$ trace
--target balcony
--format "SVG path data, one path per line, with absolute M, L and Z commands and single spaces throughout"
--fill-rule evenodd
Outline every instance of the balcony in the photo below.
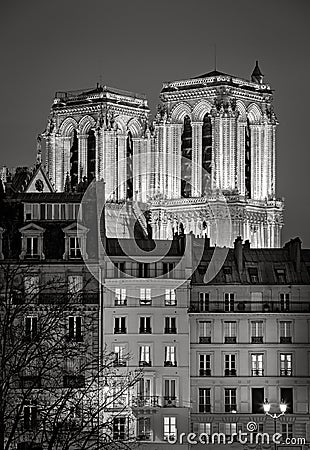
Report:
M 280 369 L 280 376 L 292 376 L 292 369 Z
M 127 299 L 121 300 L 119 299 L 115 299 L 114 305 L 117 306 L 127 306 Z
M 151 361 L 140 360 L 139 362 L 139 366 L 142 367 L 151 367 L 152 365 Z
M 280 301 L 276 300 L 276 301 L 271 300 L 262 302 L 263 301 L 252 301 L 248 298 L 235 300 L 235 306 L 234 311 L 227 311 L 227 302 L 225 311 L 225 301 L 209 301 L 209 309 L 208 313 L 217 313 L 222 312 L 226 314 L 241 314 L 250 312 L 255 313 L 278 313 L 299 312 L 310 312 L 310 303 L 307 301 L 290 301 L 289 306 L 289 310 L 285 307 L 283 308 Z M 199 301 L 195 302 L 191 302 L 189 309 L 189 313 L 205 314 L 206 313 L 201 306 L 200 302 Z
M 114 334 L 125 334 L 127 333 L 127 329 L 125 328 L 114 328 Z
M 176 328 L 175 327 L 171 327 L 169 328 L 165 328 L 164 331 L 165 334 L 176 334 L 177 332 Z
M 132 402 L 132 406 L 135 407 L 159 407 L 159 397 L 157 396 L 136 396 L 138 397 L 133 397 Z
M 175 367 L 177 366 L 177 362 L 175 361 L 164 361 L 164 367 Z
M 118 359 L 114 361 L 113 364 L 114 367 L 125 367 L 127 366 L 127 362 L 126 360 Z
M 69 294 L 66 292 L 60 292 L 48 293 L 40 292 L 38 299 L 39 304 L 64 304 L 68 303 L 91 304 L 98 304 L 99 300 L 98 293 L 94 292 L 80 292 L 73 294 Z
M 236 376 L 236 369 L 225 369 L 224 373 L 226 377 L 227 376 Z
M 236 342 L 236 336 L 225 336 L 225 343 L 230 344 L 235 344 Z
M 144 328 L 139 328 L 139 333 L 142 334 L 150 334 L 152 333 L 152 329 L 149 327 L 142 327 Z
M 200 336 L 199 339 L 199 343 L 206 344 L 210 344 L 211 342 L 211 336 Z
M 225 412 L 228 413 L 236 412 L 237 410 L 237 405 L 235 404 L 225 404 Z
M 143 433 L 139 433 L 137 437 L 137 440 L 140 441 L 151 441 L 152 439 L 152 431 L 147 431 Z
M 211 369 L 200 369 L 199 372 L 199 376 L 202 377 L 207 377 L 211 376 Z
M 177 400 L 175 396 L 164 396 L 163 401 L 163 406 L 166 407 L 176 407 Z
M 252 336 L 251 339 L 251 343 L 256 344 L 262 344 L 263 342 L 263 337 L 261 336 Z
M 264 369 L 252 369 L 252 376 L 264 376 Z
M 152 300 L 148 299 L 140 299 L 140 305 L 144 305 L 151 306 L 152 304 Z
M 280 343 L 284 344 L 288 344 L 292 343 L 292 337 L 290 336 L 281 336 L 280 339 Z

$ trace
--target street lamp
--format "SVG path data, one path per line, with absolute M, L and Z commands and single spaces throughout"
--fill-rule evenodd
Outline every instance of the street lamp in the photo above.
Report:
M 270 403 L 268 401 L 267 397 L 263 405 L 265 415 L 271 417 L 274 421 L 274 437 L 276 433 L 276 420 L 278 419 L 285 414 L 287 407 L 287 406 L 282 399 L 279 405 L 280 411 L 279 415 L 275 413 L 271 414 L 270 411 L 271 406 Z M 275 442 L 275 444 L 275 450 L 277 447 Z

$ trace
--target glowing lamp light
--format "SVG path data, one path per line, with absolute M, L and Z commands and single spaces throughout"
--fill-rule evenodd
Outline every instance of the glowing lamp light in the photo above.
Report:
M 271 405 L 270 404 L 268 401 L 268 399 L 266 398 L 264 403 L 263 405 L 264 411 L 265 413 L 269 413 Z
M 281 413 L 285 414 L 284 413 L 286 412 L 287 406 L 284 402 L 285 401 L 281 400 L 280 405 L 279 405 Z

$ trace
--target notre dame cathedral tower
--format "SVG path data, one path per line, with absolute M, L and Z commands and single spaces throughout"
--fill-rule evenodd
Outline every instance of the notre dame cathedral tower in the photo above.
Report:
M 141 95 L 99 85 L 95 89 L 56 93 L 47 128 L 45 132 L 48 174 L 56 190 L 80 190 L 93 179 L 105 180 L 107 209 L 116 210 L 126 201 L 128 214 L 134 214 L 137 204 L 150 211 L 149 218 L 153 239 L 171 239 L 175 233 L 193 233 L 197 236 L 209 235 L 212 245 L 230 245 L 237 236 L 249 240 L 253 247 L 276 247 L 281 245 L 281 236 L 283 203 L 276 198 L 276 127 L 277 123 L 272 104 L 272 93 L 256 63 L 250 81 L 215 71 L 191 79 L 164 83 L 160 96 L 161 103 L 154 121 L 150 124 L 147 100 Z M 218 233 L 218 222 L 226 220 L 228 215 L 230 223 L 229 241 Z

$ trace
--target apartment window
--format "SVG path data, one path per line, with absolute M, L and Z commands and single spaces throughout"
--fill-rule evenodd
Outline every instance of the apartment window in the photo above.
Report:
M 72 259 L 77 259 L 81 258 L 81 251 L 80 249 L 78 237 L 74 236 L 69 238 L 69 258 Z
M 288 321 L 282 321 L 279 323 L 280 329 L 280 343 L 291 343 L 292 341 L 292 322 Z
M 251 324 L 251 342 L 254 343 L 258 344 L 263 343 L 263 321 L 252 321 Z
M 232 270 L 231 266 L 224 266 L 223 269 L 223 271 L 226 283 L 228 283 L 232 282 Z
M 127 440 L 128 436 L 128 422 L 127 417 L 114 417 L 113 420 L 113 440 L 118 441 L 122 441 Z
M 235 311 L 234 310 L 235 294 L 233 293 L 225 293 L 224 296 L 224 308 L 225 312 Z
M 163 275 L 166 275 L 165 278 L 172 278 L 172 272 L 174 268 L 174 263 L 163 263 Z
M 39 253 L 38 252 L 38 237 L 27 237 L 26 240 L 26 257 L 29 258 L 34 258 L 38 257 Z
M 200 321 L 199 324 L 199 343 L 211 343 L 211 322 L 209 321 Z
M 139 333 L 144 334 L 146 333 L 149 334 L 152 332 L 151 325 L 151 317 L 140 317 L 140 322 Z
M 146 345 L 141 345 L 140 348 L 139 355 L 140 353 L 139 360 L 139 366 L 151 366 L 150 351 L 150 346 Z
M 149 406 L 152 404 L 157 405 L 157 397 L 152 398 L 152 378 L 141 378 L 138 383 L 138 404 L 142 406 Z
M 177 366 L 176 355 L 176 348 L 175 346 L 167 345 L 169 346 L 165 346 L 165 355 L 164 366 Z
M 32 341 L 33 340 L 37 337 L 38 329 L 38 318 L 35 316 L 27 316 L 25 319 L 25 337 L 28 342 Z
M 262 376 L 264 375 L 263 362 L 263 354 L 261 353 L 256 353 L 251 355 L 251 372 L 252 376 Z
M 264 413 L 263 405 L 264 401 L 264 388 L 252 388 L 251 392 L 252 394 L 252 413 L 255 414 L 260 414 Z
M 231 422 L 227 423 L 225 423 L 225 433 L 226 439 L 231 439 L 231 437 L 232 435 L 237 433 L 237 423 Z M 236 436 L 233 437 L 236 438 Z
M 176 293 L 174 289 L 166 289 L 165 292 L 165 305 L 168 306 L 175 306 L 176 304 Z
M 227 343 L 236 343 L 236 322 L 234 321 L 226 321 L 228 322 L 224 322 L 224 342 Z
M 275 272 L 277 283 L 282 284 L 286 284 L 286 272 L 284 268 L 279 268 L 275 269 Z
M 68 319 L 68 338 L 77 341 L 75 342 L 80 342 L 83 340 L 82 331 L 82 317 L 80 316 L 69 316 Z
M 293 424 L 289 423 L 281 423 L 281 427 L 282 441 L 284 441 L 288 439 L 292 439 L 293 437 Z
M 37 420 L 38 412 L 37 405 L 33 404 L 26 404 L 23 409 L 24 429 L 27 430 L 32 430 L 36 428 L 37 424 Z
M 199 357 L 199 376 L 211 376 L 211 355 L 209 354 L 200 354 Z
M 262 304 L 263 298 L 262 292 L 252 292 L 250 293 L 251 311 L 256 312 L 254 311 L 260 312 L 262 311 L 263 303 Z
M 292 354 L 286 353 L 281 353 L 280 356 L 280 375 L 283 376 L 291 376 L 292 374 Z
M 139 417 L 138 420 L 137 432 L 137 436 L 138 440 L 143 440 L 147 441 L 151 440 L 151 421 L 150 417 Z
M 177 437 L 176 418 L 177 417 L 168 416 L 170 417 L 164 417 L 164 440 L 166 440 L 170 437 L 172 439 L 176 438 Z
M 139 263 L 138 266 L 138 274 L 139 278 L 148 278 L 150 275 L 150 264 L 148 263 Z
M 34 276 L 25 276 L 24 279 L 24 288 L 26 296 L 31 297 L 29 298 L 34 298 L 38 296 L 40 287 L 39 285 L 39 281 L 40 279 L 38 275 Z
M 34 223 L 29 223 L 29 224 L 19 229 L 22 236 L 22 245 L 20 257 L 22 259 L 44 259 L 43 248 L 43 235 L 45 230 L 37 225 L 33 224 Z
M 65 388 L 81 388 L 85 387 L 85 378 L 84 371 L 82 365 L 82 360 L 80 356 L 72 356 L 67 358 L 66 359 L 66 372 L 63 378 L 63 383 Z
M 177 332 L 176 327 L 176 318 L 174 317 L 165 317 L 165 322 L 164 333 L 169 334 L 174 334 Z
M 143 305 L 151 305 L 152 301 L 151 296 L 151 289 L 149 288 L 140 288 L 140 304 Z
M 248 268 L 248 272 L 250 281 L 252 284 L 255 284 L 259 282 L 258 273 L 258 269 L 255 267 L 250 267 L 252 268 Z
M 114 277 L 117 278 L 123 278 L 125 273 L 125 262 L 114 262 Z
M 289 311 L 290 307 L 290 294 L 288 293 L 280 293 L 280 306 L 281 312 Z
M 210 413 L 211 411 L 211 392 L 210 388 L 199 388 L 199 398 L 198 411 L 201 413 Z
M 224 357 L 225 368 L 224 372 L 225 376 L 236 376 L 236 355 L 234 354 L 225 354 Z
M 116 288 L 115 291 L 115 306 L 126 306 L 127 304 L 126 292 L 126 288 Z
M 198 433 L 201 434 L 205 434 L 210 436 L 211 434 L 211 423 L 198 423 Z
M 83 276 L 79 275 L 71 275 L 69 276 L 68 277 L 68 293 L 72 295 L 72 297 L 79 297 L 79 294 L 82 294 L 83 286 Z
M 123 334 L 127 333 L 126 324 L 126 317 L 115 317 L 114 320 L 114 333 L 117 334 Z
M 201 292 L 199 294 L 199 311 L 204 312 L 208 312 L 209 310 L 209 293 Z
M 293 413 L 293 389 L 291 388 L 281 388 L 280 391 L 280 398 L 287 406 L 286 413 L 290 414 Z
M 165 379 L 164 382 L 164 406 L 169 407 L 176 406 L 176 380 L 172 379 Z
M 237 410 L 236 399 L 236 388 L 228 388 L 224 390 L 225 411 L 226 412 L 230 412 L 235 411 Z
M 115 360 L 114 358 L 114 366 L 117 367 L 123 367 L 127 365 L 125 357 L 125 348 L 124 346 L 116 345 L 114 347 Z

